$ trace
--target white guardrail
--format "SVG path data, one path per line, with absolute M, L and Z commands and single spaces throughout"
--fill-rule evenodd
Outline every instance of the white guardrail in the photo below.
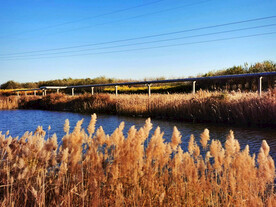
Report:
M 39 88 L 35 89 L 29 89 L 13 90 L 18 93 L 18 97 L 20 91 L 25 91 L 25 95 L 27 95 L 27 91 L 34 91 L 34 96 L 38 90 L 42 90 L 42 95 L 45 96 L 47 92 L 47 90 L 56 90 L 58 94 L 60 89 L 71 89 L 72 91 L 72 97 L 74 94 L 74 89 L 77 88 L 91 88 L 91 92 L 93 96 L 94 92 L 94 88 L 97 87 L 103 87 L 114 86 L 115 88 L 115 94 L 118 95 L 118 86 L 126 85 L 130 86 L 131 85 L 147 85 L 148 89 L 148 94 L 150 97 L 151 93 L 151 84 L 162 83 L 192 82 L 193 88 L 191 93 L 195 93 L 196 89 L 196 82 L 209 80 L 210 81 L 218 80 L 237 79 L 252 77 L 256 77 L 258 80 L 258 92 L 261 97 L 262 87 L 262 78 L 270 76 L 271 77 L 276 76 L 276 72 L 266 72 L 262 73 L 255 73 L 247 74 L 229 75 L 217 76 L 205 77 L 191 78 L 179 79 L 157 80 L 147 81 L 127 82 L 119 83 L 99 84 L 85 85 L 63 86 L 43 86 Z

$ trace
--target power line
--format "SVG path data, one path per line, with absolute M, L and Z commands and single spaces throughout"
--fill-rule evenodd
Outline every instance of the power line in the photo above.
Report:
M 54 51 L 70 49 L 77 48 L 87 47 L 100 45 L 116 43 L 120 42 L 124 42 L 136 40 L 145 39 L 149 38 L 165 36 L 170 35 L 179 34 L 189 32 L 202 30 L 215 28 L 233 25 L 245 23 L 258 21 L 276 18 L 276 15 L 272 16 L 270 16 L 258 18 L 244 20 L 219 24 L 208 26 L 201 27 L 183 30 L 175 31 L 166 33 L 162 33 L 151 35 L 150 35 L 139 37 L 130 38 L 104 42 L 87 44 L 79 45 L 64 47 L 49 49 L 42 50 L 38 50 L 22 52 L 5 54 L 0 54 L 2 56 L 16 55 L 23 54 L 27 54 L 41 52 Z
M 97 18 L 114 14 L 124 12 L 126 11 L 135 9 L 147 6 L 154 4 L 160 3 L 161 2 L 165 0 L 158 0 L 156 1 L 155 1 L 138 5 L 132 7 L 124 8 L 126 9 L 121 9 L 105 13 L 89 17 L 87 17 L 71 21 L 68 21 L 63 23 L 51 25 L 44 27 L 39 28 L 37 29 L 26 31 L 14 34 L 3 36 L 1 38 L 9 36 L 14 36 L 27 33 L 35 32 L 43 30 L 45 30 L 62 26 L 75 23 L 78 22 L 85 21 L 85 20 Z
M 170 8 L 157 11 L 149 13 L 138 15 L 126 18 L 124 18 L 107 22 L 95 24 L 93 25 L 81 27 L 76 28 L 63 31 L 59 32 L 56 32 L 48 34 L 47 35 L 59 34 L 64 33 L 86 29 L 92 28 L 98 26 L 99 26 L 116 23 L 126 21 L 143 17 L 157 14 L 171 11 L 187 7 L 187 6 L 191 6 L 204 3 L 212 0 L 203 0 L 205 1 L 196 2 L 187 4 L 180 6 Z
M 107 22 L 95 24 L 93 25 L 81 27 L 76 28 L 63 31 L 50 33 L 46 34 L 44 34 L 48 36 L 51 35 L 66 33 L 70 32 L 75 31 L 92 28 L 94 27 L 111 24 L 121 22 L 126 21 L 143 17 L 152 15 L 166 12 L 174 10 L 183 8 L 189 6 L 191 6 L 207 2 L 213 0 L 205 0 L 203 1 L 186 4 L 184 6 L 180 6 L 167 9 L 161 10 L 158 11 L 145 14 L 120 19 Z M 29 38 L 23 38 L 19 39 L 16 40 L 22 40 L 31 39 Z
M 59 54 L 72 53 L 88 51 L 97 50 L 109 49 L 116 48 L 131 46 L 135 46 L 140 45 L 155 43 L 165 42 L 178 40 L 190 38 L 208 36 L 213 35 L 222 34 L 240 31 L 263 28 L 267 27 L 276 26 L 276 24 L 266 24 L 268 25 L 263 25 L 251 27 L 242 28 L 229 30 L 222 31 L 209 33 L 194 35 L 193 35 L 182 37 L 173 38 L 158 40 L 143 42 L 133 43 L 121 45 L 110 46 L 106 47 L 94 48 L 89 49 L 75 50 L 59 52 L 47 53 L 33 54 L 25 55 L 9 56 L 8 58 L 32 57 L 48 55 L 54 55 Z M 0 57 L 1 58 L 6 58 L 4 57 Z
M 121 50 L 110 51 L 93 53 L 87 53 L 75 55 L 56 56 L 41 57 L 35 58 L 30 58 L 12 59 L 5 59 L 8 60 L 25 60 L 40 59 L 57 58 L 68 57 L 85 56 L 96 55 L 105 54 L 120 53 L 134 51 L 141 51 L 145 50 L 156 49 L 165 48 L 182 46 L 187 45 L 199 44 L 206 43 L 222 41 L 237 39 L 240 39 L 254 37 L 267 35 L 276 34 L 276 31 L 274 32 L 260 33 L 256 34 L 240 36 L 225 38 L 216 39 L 210 40 L 200 41 L 190 42 L 175 44 L 164 45 L 151 47 L 137 48 L 133 49 Z

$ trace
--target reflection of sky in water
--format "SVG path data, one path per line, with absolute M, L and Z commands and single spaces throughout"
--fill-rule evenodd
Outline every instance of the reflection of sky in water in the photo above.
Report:
M 223 142 L 225 141 L 227 135 L 231 129 L 234 131 L 235 138 L 239 140 L 242 150 L 248 143 L 251 153 L 258 153 L 260 147 L 263 139 L 266 139 L 270 147 L 272 157 L 276 160 L 276 130 L 270 129 L 260 129 L 241 127 L 233 127 L 224 125 L 208 124 L 197 124 L 159 120 L 152 120 L 153 125 L 152 134 L 158 125 L 164 133 L 164 138 L 167 142 L 170 140 L 174 126 L 176 126 L 182 135 L 182 148 L 186 150 L 190 135 L 194 133 L 197 143 L 199 144 L 200 135 L 206 127 L 210 132 L 210 137 L 213 139 L 218 139 Z M 23 135 L 25 131 L 35 131 L 38 125 L 42 125 L 43 129 L 47 131 L 49 125 L 51 126 L 50 135 L 56 133 L 59 141 L 64 136 L 63 127 L 66 118 L 70 120 L 70 130 L 71 132 L 78 120 L 84 119 L 83 126 L 86 130 L 90 120 L 90 115 L 79 114 L 67 112 L 56 112 L 36 110 L 15 110 L 7 111 L 5 110 L 0 112 L 0 130 L 3 134 L 8 130 L 10 131 L 10 135 L 14 137 Z M 112 134 L 122 121 L 126 122 L 124 132 L 126 136 L 130 126 L 135 125 L 137 129 L 144 125 L 146 118 L 138 118 L 117 116 L 105 115 L 98 115 L 96 127 L 102 126 L 106 134 Z M 48 137 L 47 133 L 46 137 Z

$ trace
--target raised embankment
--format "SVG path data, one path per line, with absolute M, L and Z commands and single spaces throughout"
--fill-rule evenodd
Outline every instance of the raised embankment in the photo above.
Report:
M 246 125 L 265 127 L 268 126 L 276 126 L 276 90 L 272 91 L 264 92 L 261 98 L 257 93 L 244 93 L 234 92 L 230 93 L 216 92 L 210 92 L 200 91 L 195 94 L 177 94 L 167 95 L 153 94 L 150 98 L 146 95 L 120 95 L 118 96 L 106 94 L 98 94 L 92 95 L 88 94 L 73 96 L 69 96 L 61 94 L 50 94 L 44 97 L 38 96 L 6 97 L 0 98 L 0 109 L 40 109 L 45 110 L 68 111 L 83 113 L 100 113 L 157 118 L 191 121 L 196 122 L 207 122 Z

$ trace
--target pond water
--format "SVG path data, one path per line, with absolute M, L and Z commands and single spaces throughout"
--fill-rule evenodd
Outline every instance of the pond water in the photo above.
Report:
M 228 134 L 231 129 L 234 131 L 235 138 L 238 139 L 242 150 L 248 143 L 251 153 L 258 153 L 263 139 L 266 140 L 270 147 L 270 154 L 276 162 L 276 129 L 266 128 L 257 128 L 235 127 L 226 125 L 206 124 L 167 121 L 165 120 L 152 120 L 153 128 L 151 132 L 152 134 L 158 125 L 164 132 L 164 138 L 167 142 L 170 140 L 174 126 L 176 126 L 182 135 L 182 148 L 187 151 L 187 145 L 191 134 L 195 135 L 196 140 L 199 145 L 200 135 L 204 129 L 208 128 L 210 132 L 210 139 L 217 139 L 224 143 Z M 38 125 L 43 126 L 43 129 L 47 131 L 49 125 L 52 127 L 49 133 L 47 132 L 46 138 L 56 132 L 59 142 L 65 134 L 63 130 L 63 126 L 66 119 L 69 119 L 70 123 L 70 131 L 72 131 L 75 125 L 78 120 L 84 119 L 83 126 L 86 129 L 89 123 L 91 116 L 89 115 L 66 112 L 59 112 L 36 110 L 0 110 L 0 132 L 5 133 L 8 129 L 11 137 L 22 136 L 27 131 L 35 131 Z M 124 133 L 127 134 L 129 128 L 133 125 L 135 125 L 137 129 L 144 125 L 146 118 L 129 117 L 110 115 L 104 115 L 98 114 L 96 127 L 102 126 L 106 134 L 112 134 L 123 120 L 125 123 Z

